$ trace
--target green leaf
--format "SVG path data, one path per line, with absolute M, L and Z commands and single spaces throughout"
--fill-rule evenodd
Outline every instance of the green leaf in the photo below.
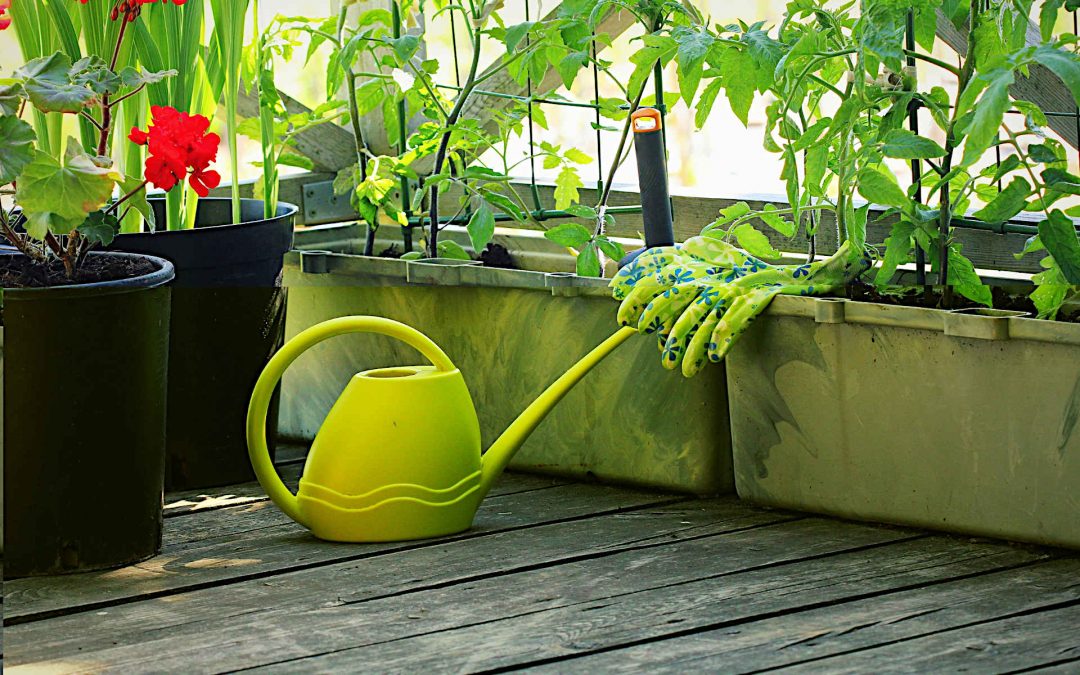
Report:
M 1034 55 L 1035 60 L 1058 76 L 1071 92 L 1076 103 L 1080 106 L 1080 59 L 1075 53 L 1044 45 L 1036 49 Z
M 105 62 L 99 56 L 93 55 L 77 60 L 72 66 L 68 74 L 68 78 L 71 83 L 88 88 L 98 95 L 112 94 L 118 91 L 122 83 L 121 78 L 110 70 Z
M 756 66 L 753 57 L 748 53 L 739 49 L 729 49 L 724 52 L 724 57 L 720 67 L 725 90 L 731 109 L 745 126 L 748 122 L 748 116 L 757 88 Z
M 107 246 L 112 243 L 120 228 L 120 224 L 115 215 L 106 213 L 102 211 L 95 211 L 89 215 L 85 221 L 77 227 L 77 231 L 85 237 L 93 245 Z
M 56 112 L 77 113 L 97 98 L 97 94 L 86 86 L 72 83 L 70 76 L 71 60 L 66 54 L 58 52 L 49 56 L 32 60 L 16 71 L 16 76 L 23 79 L 23 86 L 32 104 L 42 112 Z
M 898 266 L 908 262 L 912 245 L 912 238 L 915 228 L 914 224 L 905 220 L 898 220 L 892 227 L 890 235 L 886 240 L 886 250 L 881 266 L 876 273 L 875 284 L 881 286 L 889 284 Z
M 483 250 L 491 240 L 493 236 L 495 228 L 495 220 L 494 215 L 490 207 L 485 203 L 478 208 L 473 214 L 466 227 L 474 250 L 478 252 Z
M 886 157 L 901 159 L 925 159 L 945 156 L 945 149 L 931 139 L 920 136 L 906 129 L 894 129 L 886 134 L 881 151 Z
M 716 99 L 722 87 L 723 83 L 721 78 L 717 77 L 709 81 L 708 85 L 704 89 L 698 101 L 694 122 L 697 129 L 701 129 L 711 113 L 713 107 Z
M 1047 168 L 1041 173 L 1041 177 L 1048 187 L 1053 190 L 1067 194 L 1080 195 L 1080 177 L 1062 169 L 1056 168 Z
M 439 257 L 461 260 L 471 260 L 472 258 L 465 249 L 455 242 L 451 240 L 443 240 L 438 243 L 437 249 Z
M 1007 221 L 1024 209 L 1027 204 L 1027 198 L 1032 194 L 1032 188 L 1028 181 L 1018 176 L 1011 181 L 1008 186 L 983 208 L 972 215 L 988 223 L 999 223 Z
M 481 192 L 483 199 L 497 207 L 517 221 L 522 222 L 526 219 L 526 215 L 516 202 L 505 195 L 493 190 L 486 190 L 482 189 Z
M 597 251 L 597 244 L 594 242 L 589 244 L 578 254 L 576 262 L 576 272 L 579 276 L 596 277 L 600 276 L 601 268 Z
M 544 232 L 545 238 L 565 247 L 580 249 L 590 242 L 592 235 L 591 231 L 578 223 L 572 222 L 567 222 L 559 225 Z
M 410 34 L 405 34 L 398 38 L 389 40 L 398 59 L 399 64 L 406 64 L 416 53 L 420 45 L 420 40 L 418 36 Z
M 577 148 L 569 148 L 564 153 L 565 158 L 573 162 L 580 164 L 590 164 L 594 159 L 588 154 Z
M 510 26 L 506 30 L 504 40 L 508 55 L 512 54 L 517 50 L 518 46 L 535 24 L 532 20 Z
M 1051 164 L 1065 159 L 1058 156 L 1047 144 L 1033 144 L 1028 147 L 1028 155 L 1030 159 L 1038 163 Z M 1015 155 L 1010 155 L 1010 158 L 1015 158 Z
M 27 123 L 14 116 L 1 116 L 0 121 L 0 185 L 4 185 L 13 181 L 27 165 L 34 160 L 35 152 L 34 144 L 36 136 L 32 127 Z
M 570 204 L 579 201 L 579 194 L 578 189 L 584 186 L 576 169 L 569 165 L 564 165 L 556 179 L 556 186 L 554 191 L 555 203 L 556 209 L 565 210 Z
M 580 218 L 590 219 L 595 220 L 597 217 L 597 213 L 595 209 L 582 204 L 573 204 L 566 209 L 567 213 Z
M 66 234 L 84 221 L 89 213 L 100 209 L 110 197 L 117 181 L 123 178 L 115 169 L 98 167 L 82 150 L 76 139 L 69 139 L 63 165 L 50 155 L 39 151 L 18 177 L 16 199 L 29 219 L 31 215 L 39 227 L 45 225 L 57 234 Z
M 796 224 L 793 222 L 773 213 L 776 209 L 772 204 L 766 204 L 763 209 L 758 215 L 761 220 L 778 232 L 787 237 L 794 236 L 796 229 Z
M 621 260 L 625 255 L 625 251 L 622 245 L 604 236 L 600 236 L 596 238 L 596 243 L 602 252 L 609 258 L 616 261 Z
M 23 99 L 21 93 L 21 86 L 16 84 L 0 86 L 0 115 L 5 116 L 15 116 L 19 112 Z
M 971 300 L 992 308 L 992 294 L 990 288 L 982 282 L 976 272 L 972 263 L 964 256 L 960 252 L 956 246 L 950 247 L 948 252 L 949 268 L 948 283 L 955 288 L 958 293 Z
M 677 74 L 681 95 L 688 107 L 692 105 L 695 96 L 701 79 L 706 56 L 715 39 L 707 30 L 697 30 L 681 27 L 674 32 L 674 36 L 678 43 L 675 60 L 678 66 Z
M 163 81 L 167 78 L 172 77 L 177 75 L 177 71 L 173 69 L 152 72 L 139 70 L 133 67 L 126 67 L 118 74 L 124 86 L 135 88 L 144 85 L 155 84 Z
M 377 79 L 370 79 L 359 85 L 356 90 L 356 97 L 358 114 L 362 116 L 367 114 L 377 109 L 382 103 L 386 95 L 385 90 L 381 82 Z
M 566 55 L 557 62 L 556 67 L 564 85 L 568 90 L 572 87 L 578 74 L 589 60 L 589 53 L 581 51 L 576 51 Z
M 992 72 L 988 87 L 975 105 L 972 120 L 967 132 L 967 138 L 964 146 L 963 165 L 968 166 L 976 162 L 991 145 L 996 142 L 1004 114 L 1010 108 L 1009 87 L 1014 81 L 1013 72 L 1008 69 L 1002 68 Z
M 906 194 L 900 187 L 893 175 L 886 168 L 878 169 L 867 167 L 860 171 L 858 175 L 858 193 L 871 202 L 876 204 L 901 208 L 910 207 L 911 201 Z
M 1048 252 L 1054 259 L 1066 280 L 1069 284 L 1080 285 L 1080 237 L 1072 220 L 1061 211 L 1056 209 L 1051 211 L 1048 219 L 1039 223 L 1039 237 Z
M 126 196 L 138 189 L 133 196 L 129 197 L 124 205 L 129 206 L 137 212 L 142 215 L 147 225 L 147 229 L 151 231 L 155 230 L 156 220 L 156 216 L 154 211 L 148 202 L 145 187 L 141 178 L 129 176 L 123 179 L 120 183 L 122 195 Z
M 300 154 L 289 152 L 282 152 L 277 159 L 278 165 L 296 167 L 311 171 L 315 168 L 312 160 L 305 156 Z
M 744 222 L 731 230 L 738 242 L 739 246 L 755 257 L 767 259 L 776 259 L 780 257 L 780 252 L 773 248 L 767 236 L 762 233 L 749 224 Z
M 401 258 L 403 260 L 418 260 L 423 258 L 424 254 L 419 251 L 412 251 L 402 255 Z
M 1054 28 L 1058 17 L 1058 13 L 1061 7 L 1064 3 L 1064 0 L 1044 0 L 1040 10 L 1039 21 L 1041 35 L 1043 42 L 1049 42 L 1052 37 Z

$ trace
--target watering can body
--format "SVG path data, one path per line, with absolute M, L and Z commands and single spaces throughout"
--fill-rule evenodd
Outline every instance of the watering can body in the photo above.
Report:
M 297 500 L 301 518 L 319 538 L 340 541 L 384 541 L 425 538 L 467 530 L 478 505 L 481 479 L 480 433 L 477 416 L 460 371 L 445 372 L 429 366 L 368 370 L 354 376 L 327 416 L 311 448 L 298 489 Z M 423 415 L 416 412 L 422 401 Z
M 462 374 L 435 343 L 409 326 L 380 317 L 354 316 L 329 320 L 307 329 L 292 339 L 271 359 L 256 384 L 247 415 L 248 454 L 260 482 L 276 506 L 319 538 L 345 542 L 375 542 L 420 539 L 457 533 L 469 528 L 480 503 L 519 447 L 550 410 L 592 367 L 636 331 L 625 327 L 587 355 L 538 397 L 482 456 L 478 418 Z M 391 367 L 365 371 L 354 375 L 329 413 L 313 442 L 295 495 L 282 483 L 269 456 L 266 438 L 266 413 L 272 394 L 285 369 L 308 348 L 328 338 L 352 332 L 372 332 L 395 337 L 420 351 L 433 365 L 427 366 Z

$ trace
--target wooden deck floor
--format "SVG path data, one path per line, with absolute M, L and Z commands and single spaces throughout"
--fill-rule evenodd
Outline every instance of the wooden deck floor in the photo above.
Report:
M 5 666 L 12 672 L 201 672 L 254 669 L 266 672 L 494 672 L 523 669 L 539 672 L 753 672 L 767 670 L 885 672 L 897 671 L 1080 672 L 1080 558 L 1073 554 L 753 508 L 730 498 L 707 500 L 508 474 L 484 504 L 471 531 L 447 539 L 379 545 L 340 545 L 317 541 L 266 501 L 256 484 L 212 491 L 211 496 L 169 495 L 163 554 L 142 564 L 115 571 L 5 583 Z M 283 468 L 295 481 L 300 464 Z

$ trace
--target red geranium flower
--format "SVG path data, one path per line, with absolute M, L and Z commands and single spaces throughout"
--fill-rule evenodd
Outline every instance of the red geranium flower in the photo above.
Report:
M 7 29 L 11 24 L 12 20 L 10 16 L 5 16 L 6 12 L 10 9 L 12 0 L 0 0 L 0 31 Z
M 208 167 L 216 158 L 220 137 L 216 134 L 207 132 L 209 121 L 205 116 L 182 113 L 171 107 L 152 106 L 152 123 L 145 132 L 134 126 L 127 138 L 135 144 L 148 146 L 149 156 L 146 161 L 144 177 L 155 186 L 168 191 L 187 177 L 191 186 L 200 197 L 207 197 L 209 190 L 219 186 L 221 179 L 220 174 Z

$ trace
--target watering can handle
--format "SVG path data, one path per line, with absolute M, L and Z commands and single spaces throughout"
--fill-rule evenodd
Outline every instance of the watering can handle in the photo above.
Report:
M 270 458 L 266 435 L 267 412 L 273 392 L 284 372 L 292 362 L 313 345 L 335 336 L 359 332 L 376 333 L 396 338 L 415 348 L 440 371 L 450 372 L 457 369 L 447 355 L 430 339 L 410 326 L 386 318 L 367 316 L 348 316 L 325 321 L 301 332 L 283 346 L 270 360 L 256 383 L 247 414 L 247 441 L 250 460 L 260 483 L 271 499 L 286 515 L 306 526 L 299 510 L 296 496 L 287 488 L 278 476 Z

